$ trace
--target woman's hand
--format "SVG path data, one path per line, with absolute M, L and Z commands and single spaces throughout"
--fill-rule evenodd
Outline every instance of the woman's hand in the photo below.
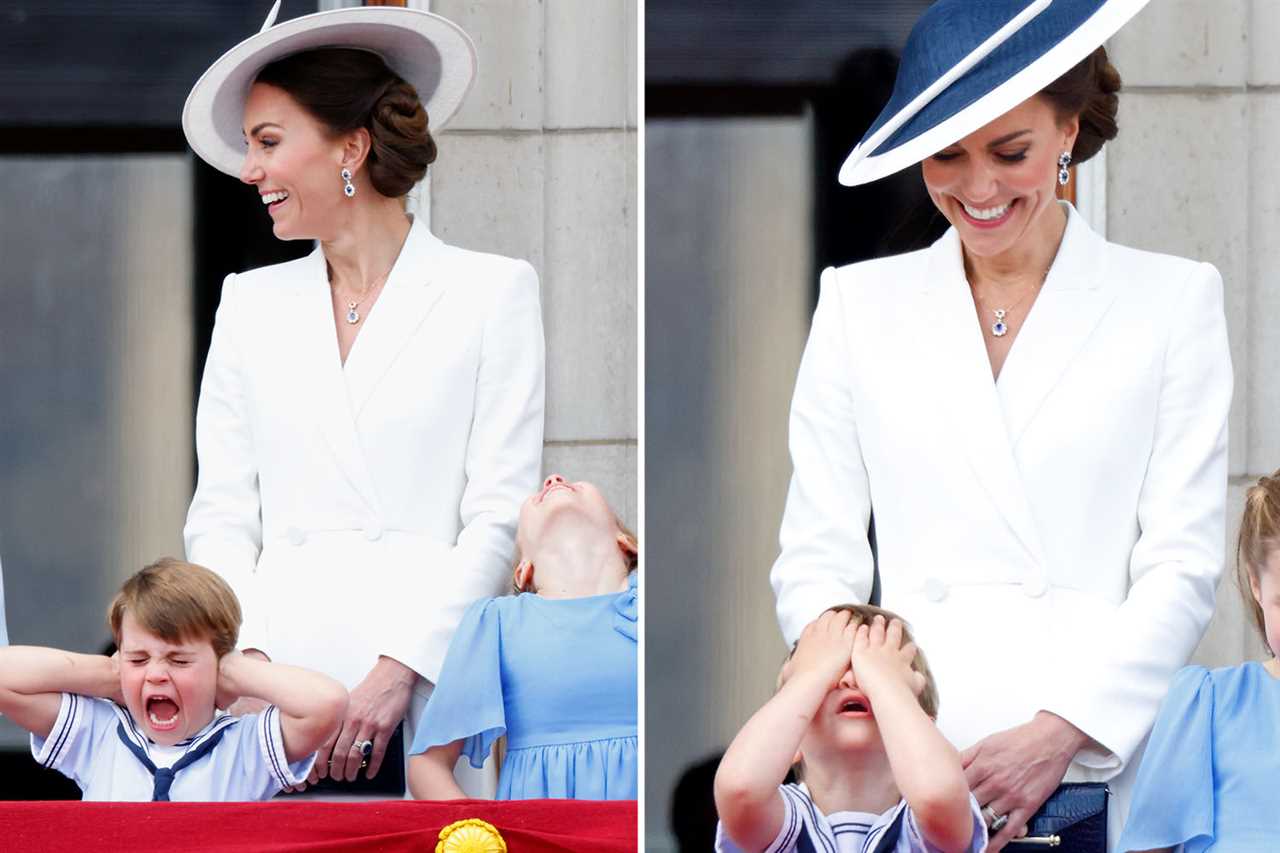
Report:
M 961 758 L 968 784 L 980 806 L 991 808 L 996 815 L 1007 815 L 1008 821 L 999 832 L 994 833 L 987 849 L 992 853 L 998 853 L 1013 837 L 1025 834 L 1026 823 L 1062 781 L 1068 767 L 1075 754 L 1088 743 L 1090 738 L 1072 724 L 1052 713 L 1041 711 L 1029 723 L 993 734 L 963 752 Z
M 354 781 L 365 758 L 352 746 L 366 740 L 372 741 L 373 748 L 368 760 L 366 778 L 373 778 L 379 772 L 390 737 L 407 712 L 417 675 L 415 671 L 391 658 L 380 656 L 370 673 L 350 693 L 347 715 L 339 731 L 321 746 L 313 774 L 318 779 L 330 777 L 336 780 Z

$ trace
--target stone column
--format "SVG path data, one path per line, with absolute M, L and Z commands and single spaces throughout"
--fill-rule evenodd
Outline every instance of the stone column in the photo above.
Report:
M 1123 77 L 1119 136 L 1108 148 L 1108 238 L 1127 245 L 1210 261 L 1223 275 L 1235 384 L 1230 424 L 1230 484 L 1228 498 L 1227 571 L 1219 587 L 1217 612 L 1193 659 L 1210 667 L 1261 657 L 1264 650 L 1244 610 L 1234 578 L 1234 542 L 1247 486 L 1280 467 L 1280 331 L 1267 319 L 1280 316 L 1280 293 L 1275 282 L 1280 265 L 1280 163 L 1280 54 L 1273 41 L 1280 32 L 1280 5 L 1271 0 L 1160 0 L 1149 5 L 1111 42 L 1111 57 Z
M 430 10 L 456 21 L 474 38 L 479 56 L 479 74 L 464 106 L 441 135 L 429 192 L 432 230 L 445 241 L 464 247 L 528 259 L 539 273 L 547 347 L 547 409 L 544 471 L 596 482 L 623 520 L 637 525 L 637 108 L 636 104 L 637 0 L 432 0 Z

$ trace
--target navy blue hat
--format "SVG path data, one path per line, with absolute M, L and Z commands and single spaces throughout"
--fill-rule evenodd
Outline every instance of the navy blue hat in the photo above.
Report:
M 840 183 L 851 186 L 870 182 L 912 165 L 967 136 L 1039 92 L 1091 54 L 1147 4 L 1148 0 L 938 0 L 924 12 L 908 37 L 890 101 L 844 163 L 839 174 Z

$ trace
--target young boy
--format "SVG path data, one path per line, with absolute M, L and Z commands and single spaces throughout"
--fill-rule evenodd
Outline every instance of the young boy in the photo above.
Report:
M 779 690 L 745 725 L 727 750 L 715 778 L 715 798 L 721 821 L 717 836 L 717 851 L 825 851 L 845 853 L 868 851 L 923 851 L 949 853 L 985 850 L 987 835 L 978 806 L 969 793 L 958 752 L 936 729 L 937 695 L 927 668 L 898 617 L 879 608 L 850 605 L 831 609 L 807 626 L 779 678 Z M 803 784 L 781 784 L 794 764 Z
M 129 578 L 109 608 L 108 622 L 120 651 L 112 658 L 34 647 L 0 647 L 0 711 L 31 732 L 35 760 L 76 780 L 88 800 L 141 801 L 161 800 L 204 801 L 263 800 L 306 779 L 319 746 L 340 723 L 348 703 L 345 689 L 331 678 L 305 669 L 252 659 L 234 651 L 241 620 L 240 604 L 224 580 L 206 568 L 165 558 Z M 243 695 L 273 703 L 259 715 L 236 717 L 216 712 Z

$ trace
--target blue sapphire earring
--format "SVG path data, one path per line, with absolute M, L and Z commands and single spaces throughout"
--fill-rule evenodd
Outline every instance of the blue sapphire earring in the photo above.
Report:
M 352 175 L 351 171 L 344 167 L 341 171 L 340 176 L 344 183 L 343 192 L 347 198 L 352 198 L 355 194 L 356 190 L 351 181 Z
M 1070 176 L 1068 171 L 1068 167 L 1072 160 L 1071 154 L 1067 151 L 1063 151 L 1058 159 L 1059 170 L 1058 173 L 1058 181 L 1059 185 L 1065 186 L 1069 181 Z

